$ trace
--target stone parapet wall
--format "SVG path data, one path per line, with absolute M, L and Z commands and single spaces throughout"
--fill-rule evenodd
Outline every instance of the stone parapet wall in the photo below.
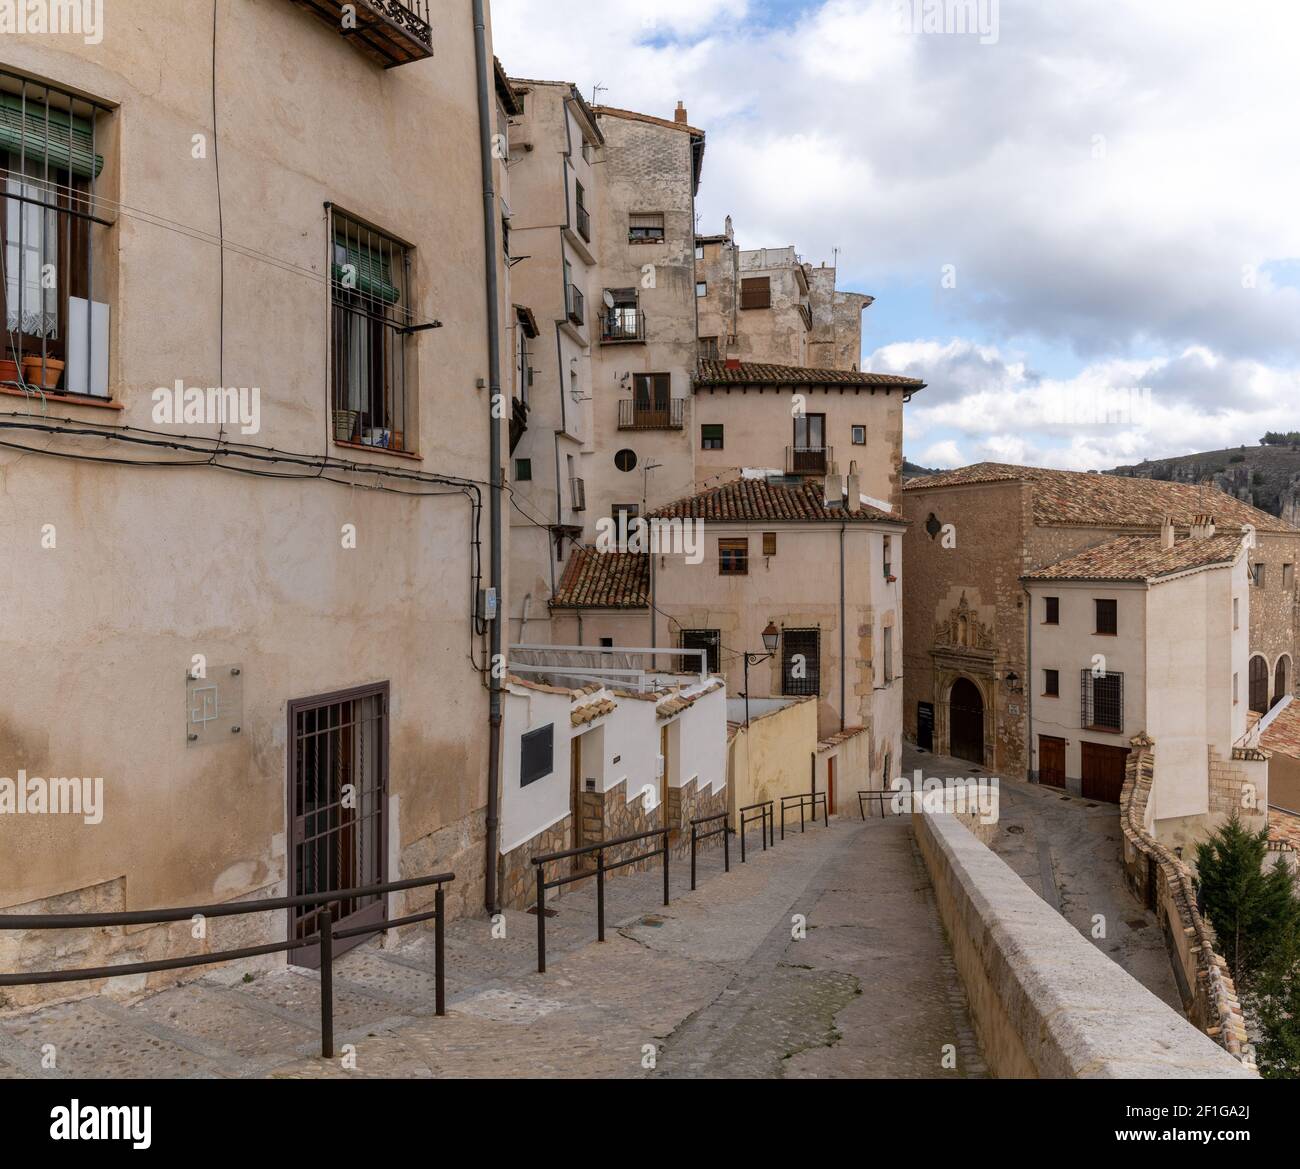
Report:
M 522 910 L 536 903 L 536 867 L 531 863 L 534 856 L 569 850 L 573 845 L 572 815 L 566 815 L 560 821 L 501 856 L 499 863 L 500 872 L 499 887 L 502 908 Z M 554 872 L 548 872 L 548 878 L 555 876 Z
M 971 1015 L 988 1067 L 999 1077 L 1044 1078 L 1256 1078 L 1256 1074 L 1131 977 L 1031 890 L 1001 859 L 983 845 L 952 814 L 913 814 L 914 831 L 933 884 L 936 901 L 968 999 Z
M 1198 911 L 1191 870 L 1172 852 L 1151 835 L 1145 822 L 1155 771 L 1154 742 L 1143 733 L 1133 738 L 1121 798 L 1120 809 L 1125 877 L 1135 896 L 1158 914 L 1166 934 L 1177 979 L 1190 1020 L 1237 1059 L 1248 1062 L 1247 1035 L 1241 1005 L 1224 959 L 1216 951 L 1213 931 Z

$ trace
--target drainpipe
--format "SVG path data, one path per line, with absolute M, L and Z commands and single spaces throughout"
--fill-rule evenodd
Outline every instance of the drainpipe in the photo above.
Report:
M 845 541 L 846 525 L 842 521 L 839 534 L 840 556 L 840 609 L 839 613 L 840 635 L 840 730 L 844 731 L 846 724 L 846 652 L 847 632 L 845 627 L 846 615 L 845 554 Z
M 499 289 L 497 273 L 497 202 L 492 151 L 493 109 L 489 80 L 494 66 L 487 50 L 485 0 L 472 0 L 478 87 L 479 130 L 484 210 L 484 249 L 486 284 L 489 395 L 488 402 L 490 492 L 489 496 L 490 558 L 489 586 L 499 590 L 502 578 L 501 437 L 495 406 L 501 395 Z M 497 856 L 499 841 L 499 781 L 502 723 L 502 681 L 496 666 L 501 659 L 502 643 L 500 612 L 501 599 L 498 594 L 498 616 L 489 623 L 489 725 L 487 806 L 485 819 L 486 835 L 485 903 L 489 913 L 498 913 Z

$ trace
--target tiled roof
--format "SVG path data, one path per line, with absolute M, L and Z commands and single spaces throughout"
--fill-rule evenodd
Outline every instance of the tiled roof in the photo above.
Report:
M 1025 575 L 1024 579 L 1032 581 L 1070 580 L 1125 581 L 1147 582 L 1184 571 L 1233 563 L 1242 545 L 1241 536 L 1235 534 L 1202 539 L 1182 538 L 1171 548 L 1164 548 L 1158 536 L 1127 536 L 1087 549 Z
M 1158 526 L 1166 514 L 1185 527 L 1200 513 L 1214 516 L 1220 529 L 1250 524 L 1260 531 L 1299 532 L 1286 522 L 1210 486 L 1083 472 L 1074 472 L 996 463 L 983 463 L 910 480 L 903 485 L 906 493 L 931 488 L 1002 482 L 1031 483 L 1035 523 L 1049 525 L 1074 524 L 1088 526 Z
M 658 705 L 657 716 L 659 720 L 665 720 L 693 706 L 698 700 L 706 695 L 724 687 L 724 683 L 720 680 L 715 680 L 709 685 L 693 694 L 676 693 Z
M 650 571 L 649 558 L 645 554 L 621 552 L 601 552 L 589 547 L 575 547 L 556 593 L 550 602 L 551 608 L 645 608 L 648 600 Z
M 1260 738 L 1260 745 L 1267 750 L 1300 759 L 1300 700 L 1293 699 L 1286 707 L 1275 715 L 1272 721 L 1263 731 Z
M 629 110 L 601 105 L 597 105 L 593 107 L 596 114 L 603 117 L 610 116 L 627 120 L 638 121 L 666 128 L 684 131 L 696 137 L 704 137 L 705 131 L 686 123 Z
M 861 734 L 865 733 L 866 729 L 864 726 L 851 726 L 834 734 L 827 738 L 819 741 L 817 753 L 822 754 Z
M 851 385 L 920 390 L 927 384 L 918 379 L 889 374 L 799 367 L 772 364 L 740 362 L 729 368 L 725 361 L 701 361 L 694 379 L 695 386 L 738 385 Z
M 571 709 L 571 724 L 575 727 L 585 725 L 616 710 L 618 703 L 606 698 Z
M 1268 837 L 1270 842 L 1276 842 L 1288 845 L 1294 850 L 1300 853 L 1300 817 L 1294 813 L 1270 807 L 1268 814 Z
M 900 518 L 863 503 L 857 512 L 851 513 L 840 507 L 826 507 L 823 483 L 819 480 L 786 485 L 763 478 L 744 477 L 671 503 L 649 513 L 649 518 L 685 518 L 719 522 L 749 521 L 820 522 L 862 522 L 904 524 Z

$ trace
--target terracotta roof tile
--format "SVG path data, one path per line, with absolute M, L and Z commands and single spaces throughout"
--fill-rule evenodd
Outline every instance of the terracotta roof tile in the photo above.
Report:
M 864 503 L 857 512 L 849 513 L 842 507 L 826 507 L 825 490 L 820 480 L 787 484 L 767 478 L 743 477 L 722 485 L 673 502 L 649 513 L 649 518 L 680 518 L 722 522 L 766 521 L 781 522 L 858 522 L 904 524 L 901 518 Z
M 915 391 L 925 388 L 926 383 L 918 379 L 889 374 L 800 367 L 759 363 L 740 363 L 730 368 L 725 361 L 701 361 L 693 383 L 698 387 L 722 385 L 860 385 L 890 388 L 902 388 Z
M 1165 576 L 1205 567 L 1232 564 L 1243 544 L 1239 534 L 1200 539 L 1182 538 L 1171 548 L 1164 548 L 1158 536 L 1126 536 L 1089 548 L 1027 574 L 1022 578 L 1029 581 L 1058 581 L 1081 580 L 1150 582 Z
M 550 603 L 552 608 L 602 608 L 625 609 L 645 608 L 648 602 L 650 569 L 648 556 L 640 553 L 602 552 L 590 547 L 575 547 L 560 584 Z
M 905 493 L 934 488 L 1000 482 L 1023 482 L 1031 485 L 1035 523 L 1047 525 L 1158 527 L 1165 514 L 1186 527 L 1200 513 L 1214 516 L 1220 530 L 1250 524 L 1260 531 L 1300 533 L 1299 528 L 1210 486 L 1083 472 L 1074 472 L 996 463 L 982 463 L 908 481 L 904 486 Z
M 1271 723 L 1261 733 L 1260 744 L 1264 749 L 1300 759 L 1300 700 L 1293 699 L 1286 707 L 1275 715 Z
M 609 699 L 603 699 L 574 708 L 571 712 L 571 723 L 574 727 L 585 725 L 616 710 L 617 703 Z
M 610 116 L 626 120 L 637 121 L 665 128 L 683 131 L 695 137 L 704 137 L 706 131 L 686 123 L 629 110 L 603 105 L 597 105 L 592 108 L 599 117 Z

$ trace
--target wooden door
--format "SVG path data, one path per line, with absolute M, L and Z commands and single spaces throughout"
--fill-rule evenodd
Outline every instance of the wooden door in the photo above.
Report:
M 950 756 L 979 764 L 984 764 L 984 727 L 985 715 L 983 699 L 978 687 L 966 678 L 959 678 L 952 688 L 950 698 Z
M 933 703 L 919 702 L 917 712 L 917 742 L 918 748 L 928 751 L 933 750 L 934 708 Z
M 1081 763 L 1082 790 L 1083 798 L 1118 804 L 1123 786 L 1128 749 L 1083 741 L 1081 745 L 1082 754 Z
M 1042 785 L 1064 789 L 1065 783 L 1066 739 L 1040 735 L 1039 744 L 1039 780 Z

